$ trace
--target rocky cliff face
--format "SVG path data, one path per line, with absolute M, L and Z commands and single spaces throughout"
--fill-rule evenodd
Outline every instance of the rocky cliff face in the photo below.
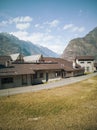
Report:
M 84 56 L 82 55 L 86 56 L 84 55 L 94 56 L 97 61 L 97 27 L 88 34 L 84 37 L 82 38 L 77 38 L 70 41 L 68 45 L 65 49 L 62 55 L 61 56 L 62 58 L 71 60 L 72 59 L 76 56 Z

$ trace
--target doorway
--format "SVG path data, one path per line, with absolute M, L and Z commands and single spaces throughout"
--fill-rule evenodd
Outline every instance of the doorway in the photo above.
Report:
M 46 71 L 46 83 L 48 80 L 48 73 Z

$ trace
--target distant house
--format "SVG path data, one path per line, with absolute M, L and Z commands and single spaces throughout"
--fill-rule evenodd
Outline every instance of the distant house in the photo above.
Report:
M 1 89 L 13 87 L 27 86 L 31 85 L 36 84 L 47 82 L 55 80 L 60 80 L 60 79 L 74 76 L 83 75 L 84 73 L 84 69 L 80 67 L 82 66 L 76 65 L 78 64 L 73 65 L 73 63 L 66 60 L 60 58 L 56 58 L 44 57 L 42 55 L 37 58 L 31 56 L 29 60 L 25 60 L 25 57 L 24 59 L 20 58 L 16 58 L 14 62 L 12 61 L 11 57 L 3 57 L 3 59 L 4 60 L 0 61 L 1 68 L 0 69 L 0 87 Z M 5 62 L 10 61 L 10 64 L 6 66 Z M 2 55 L 1 58 L 2 60 Z M 22 61 L 24 62 L 19 62 Z
M 76 63 L 85 69 L 85 73 L 95 72 L 94 71 L 94 57 L 92 56 L 77 56 L 75 59 Z

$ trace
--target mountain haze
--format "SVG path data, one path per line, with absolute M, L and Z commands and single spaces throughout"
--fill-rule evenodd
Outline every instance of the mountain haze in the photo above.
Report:
M 49 49 L 48 48 L 36 45 L 28 41 L 19 40 L 18 38 L 10 34 L 6 33 L 0 33 L 0 55 L 8 55 L 16 53 L 21 53 L 19 52 L 24 53 L 22 54 L 26 56 L 26 55 L 41 54 L 45 56 L 55 57 L 59 57 L 57 56 L 59 55 Z
M 85 37 L 81 38 L 77 38 L 70 41 L 68 45 L 65 49 L 61 57 L 65 59 L 69 59 L 70 60 L 74 58 L 76 56 L 83 56 L 87 55 L 90 56 L 94 56 L 97 61 L 97 26 L 95 29 L 88 33 Z

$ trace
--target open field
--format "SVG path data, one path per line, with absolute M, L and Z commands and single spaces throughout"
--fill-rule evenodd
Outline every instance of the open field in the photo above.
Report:
M 38 92 L 28 93 L 17 95 L 6 97 L 0 97 L 0 130 L 97 130 L 97 76 L 80 82 L 62 87 L 46 90 L 42 90 Z

